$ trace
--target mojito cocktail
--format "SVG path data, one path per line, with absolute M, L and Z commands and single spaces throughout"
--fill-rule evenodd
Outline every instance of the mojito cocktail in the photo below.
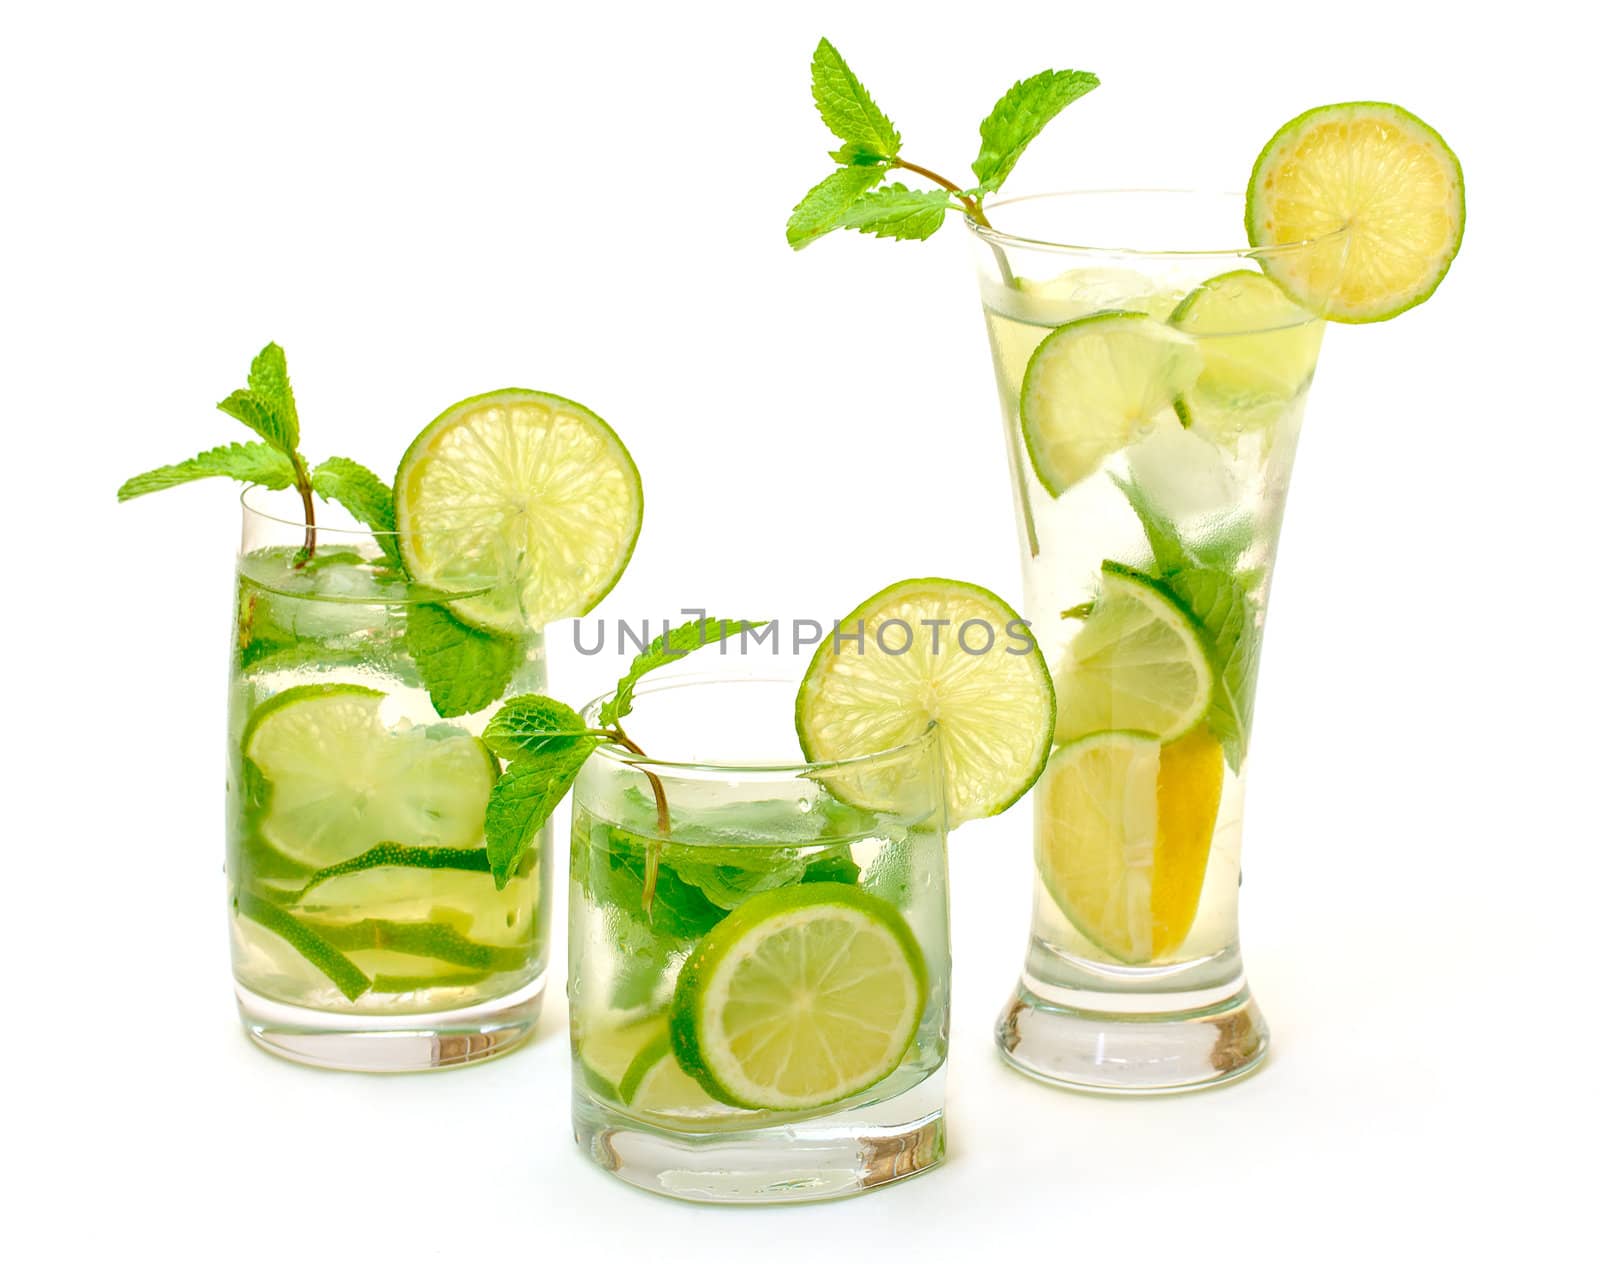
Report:
M 530 633 L 503 688 L 472 711 L 442 719 L 429 695 L 413 650 L 418 627 L 452 616 L 391 561 L 373 535 L 320 528 L 316 555 L 301 559 L 303 526 L 275 519 L 256 507 L 265 497 L 246 497 L 245 546 L 239 558 L 230 683 L 228 854 L 234 970 L 243 1017 L 254 1038 L 301 1060 L 328 1062 L 358 1056 L 400 1068 L 423 1056 L 431 1066 L 481 1058 L 531 1030 L 543 977 L 548 936 L 549 832 L 527 851 L 503 886 L 492 875 L 484 842 L 484 816 L 500 765 L 478 735 L 500 695 L 542 689 L 545 678 L 541 637 Z M 351 1023 L 376 1034 L 357 1056 L 338 1040 Z
M 1000 1019 L 1001 1047 L 1027 1070 L 1102 1088 L 1169 1088 L 1243 1073 L 1265 1052 L 1267 1032 L 1244 981 L 1237 934 L 1243 792 L 1262 630 L 1283 504 L 1324 323 L 1274 285 L 1250 251 L 1185 254 L 1050 246 L 1048 231 L 1068 240 L 1136 240 L 1139 232 L 1233 230 L 1241 201 L 1213 195 L 1084 193 L 998 204 L 990 214 L 1017 234 L 975 228 L 983 300 L 1010 453 L 1029 617 L 1055 677 L 1055 751 L 1034 795 L 1035 902 L 1031 942 L 1018 998 Z
M 905 137 L 825 38 L 812 55 L 812 102 L 840 146 L 828 153 L 836 166 L 791 211 L 785 237 L 798 250 L 842 228 L 894 239 L 928 239 L 956 212 L 973 234 L 1022 541 L 1027 614 L 1055 681 L 1054 745 L 1034 795 L 1036 879 L 1032 938 L 1020 986 L 996 1027 L 1002 1053 L 1017 1068 L 1054 1083 L 1115 1092 L 1177 1091 L 1232 1079 L 1260 1064 L 1268 1034 L 1244 980 L 1236 933 L 1243 790 L 1265 612 L 1287 484 L 1325 320 L 1356 324 L 1387 320 L 1427 300 L 1447 273 L 1463 238 L 1465 203 L 1461 166 L 1438 132 L 1394 103 L 1357 100 L 1309 109 L 1279 128 L 1256 158 L 1244 196 L 1122 191 L 994 199 L 1042 128 L 1101 83 L 1086 70 L 1044 70 L 1012 84 L 980 124 L 978 156 L 953 176 L 907 158 Z
M 511 388 L 461 401 L 426 426 L 403 455 L 392 486 L 355 461 L 335 456 L 314 465 L 302 455 L 299 416 L 282 349 L 271 343 L 252 362 L 247 385 L 218 406 L 257 435 L 133 477 L 118 492 L 122 500 L 217 475 L 247 483 L 230 640 L 226 863 L 236 996 L 246 1030 L 259 1045 L 293 1059 L 330 1068 L 395 1071 L 458 1066 L 511 1050 L 532 1033 L 542 996 L 550 889 L 548 822 L 522 814 L 515 745 L 497 747 L 488 721 L 508 697 L 540 693 L 544 684 L 543 629 L 550 621 L 587 611 L 617 582 L 638 536 L 642 503 L 638 473 L 616 434 L 589 410 L 557 395 Z
M 910 1175 L 939 1161 L 944 1152 L 943 1083 L 950 1002 L 945 833 L 934 731 L 879 756 L 842 765 L 806 764 L 792 748 L 793 683 L 734 680 L 682 682 L 668 678 L 640 693 L 628 729 L 637 745 L 698 761 L 653 763 L 613 744 L 588 759 L 574 790 L 570 882 L 569 984 L 575 1128 L 586 1152 L 625 1179 L 659 1193 L 704 1201 L 775 1201 L 831 1197 Z

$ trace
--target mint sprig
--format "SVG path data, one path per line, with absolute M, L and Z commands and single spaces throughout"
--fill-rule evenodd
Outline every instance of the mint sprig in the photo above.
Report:
M 980 225 L 990 226 L 983 209 L 984 197 L 999 190 L 1032 140 L 1069 104 L 1098 86 L 1098 77 L 1083 70 L 1047 70 L 1012 85 L 980 125 L 980 150 L 971 167 L 979 183 L 970 189 L 901 156 L 901 134 L 845 62 L 838 50 L 824 37 L 817 46 L 811 64 L 811 95 L 823 122 L 843 144 L 828 155 L 838 164 L 834 172 L 811 188 L 793 209 L 786 227 L 787 241 L 796 250 L 841 227 L 883 237 L 915 241 L 933 236 L 952 209 L 962 211 Z M 938 187 L 914 190 L 901 183 L 878 189 L 890 170 L 909 171 Z
M 599 713 L 599 728 L 586 727 L 580 715 L 566 704 L 543 695 L 521 695 L 507 700 L 488 721 L 483 740 L 508 766 L 494 785 L 485 817 L 485 835 L 491 872 L 502 889 L 549 818 L 575 782 L 588 757 L 604 743 L 617 744 L 642 759 L 647 755 L 623 731 L 620 720 L 631 712 L 635 689 L 643 676 L 694 651 L 744 631 L 758 629 L 763 623 L 708 618 L 667 630 L 636 657 Z M 659 834 L 670 835 L 670 812 L 662 782 L 652 770 L 641 768 L 654 794 Z M 644 907 L 648 910 L 654 897 L 658 866 L 657 852 L 651 848 L 642 879 Z
M 293 486 L 301 497 L 306 527 L 304 550 L 307 560 L 316 553 L 315 495 L 343 504 L 356 519 L 382 533 L 394 530 L 393 498 L 389 486 L 364 467 L 349 458 L 332 457 L 312 469 L 300 453 L 300 420 L 283 350 L 277 343 L 270 343 L 252 360 L 245 387 L 234 391 L 217 405 L 219 410 L 250 428 L 261 441 L 221 445 L 187 460 L 155 468 L 125 481 L 117 491 L 119 502 L 207 477 L 225 477 L 278 490 Z M 399 562 L 390 536 L 379 534 L 378 541 L 391 562 Z

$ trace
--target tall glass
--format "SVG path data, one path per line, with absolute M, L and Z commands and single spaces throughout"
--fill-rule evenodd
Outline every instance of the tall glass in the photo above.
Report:
M 1312 262 L 1320 282 L 1332 281 L 1343 258 L 1338 238 L 1260 251 L 1244 246 L 1242 197 L 1166 191 L 1057 193 L 990 206 L 992 228 L 970 224 L 1001 403 L 1025 577 L 1026 611 L 1057 681 L 1057 750 L 1033 794 L 1036 873 L 1031 935 L 1020 983 L 996 1024 L 1003 1056 L 1024 1072 L 1053 1083 L 1102 1091 L 1157 1092 L 1198 1088 L 1245 1074 L 1265 1057 L 1269 1032 L 1246 983 L 1239 942 L 1240 845 L 1251 706 L 1276 546 L 1302 416 L 1323 327 L 1266 278 L 1278 264 Z
M 568 987 L 573 1058 L 573 1115 L 578 1143 L 595 1163 L 640 1188 L 696 1202 L 778 1202 L 823 1199 L 872 1188 L 922 1171 L 941 1161 L 950 971 L 943 797 L 935 729 L 908 745 L 842 764 L 803 763 L 793 731 L 794 682 L 686 677 L 653 681 L 640 689 L 627 729 L 635 746 L 674 761 L 644 758 L 608 744 L 588 760 L 575 786 L 571 859 Z
M 233 965 L 239 1011 L 250 1038 L 280 1056 L 327 1068 L 402 1072 L 462 1065 L 507 1052 L 532 1035 L 543 991 L 549 909 L 548 828 L 501 889 L 490 874 L 483 832 L 484 807 L 500 766 L 478 736 L 500 697 L 544 688 L 543 639 L 536 633 L 504 648 L 509 677 L 491 698 L 482 682 L 442 680 L 436 663 L 431 684 L 457 696 L 436 710 L 412 652 L 414 630 L 458 626 L 443 594 L 417 589 L 395 563 L 396 539 L 352 524 L 318 526 L 312 542 L 292 493 L 245 492 L 231 652 L 228 757 L 227 871 Z M 462 623 L 461 640 L 479 635 Z

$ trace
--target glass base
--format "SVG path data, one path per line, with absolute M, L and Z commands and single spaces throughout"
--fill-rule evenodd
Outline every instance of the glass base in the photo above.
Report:
M 530 1040 L 542 1006 L 544 973 L 515 992 L 456 1010 L 398 1015 L 353 1013 L 343 1014 L 304 1008 L 271 1000 L 236 984 L 237 1005 L 247 1034 L 259 1047 L 288 1060 L 324 1069 L 384 1073 L 410 1072 L 461 1067 L 504 1055 Z
M 1171 994 L 1116 997 L 1117 1009 L 1096 1006 L 1113 998 L 1040 986 L 1054 995 L 1049 999 L 1030 988 L 1026 975 L 996 1022 L 995 1037 L 1003 1058 L 1022 1073 L 1052 1085 L 1091 1092 L 1121 1094 L 1157 1094 L 1193 1091 L 1235 1080 L 1259 1068 L 1267 1055 L 1269 1030 L 1242 977 L 1230 988 Z M 1135 998 L 1141 1005 L 1132 1011 L 1122 1007 Z
M 691 1133 L 661 1130 L 618 1112 L 576 1084 L 573 1096 L 574 1132 L 581 1150 L 601 1168 L 647 1192 L 692 1202 L 762 1204 L 814 1201 L 850 1196 L 915 1175 L 939 1165 L 946 1155 L 943 1068 L 917 1085 L 887 1101 L 773 1127 Z

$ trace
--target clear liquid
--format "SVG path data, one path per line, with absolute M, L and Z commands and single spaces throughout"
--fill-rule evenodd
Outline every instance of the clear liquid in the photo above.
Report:
M 636 791 L 599 797 L 580 786 L 580 801 L 574 807 L 570 881 L 569 998 L 575 1090 L 611 1115 L 663 1132 L 706 1132 L 770 1127 L 890 1101 L 915 1089 L 941 1070 L 947 1053 L 949 992 L 948 894 L 943 836 L 905 821 L 844 811 L 813 786 L 798 788 L 791 797 L 735 800 L 725 788 L 669 789 L 675 829 L 670 841 L 657 838 L 653 809 Z M 916 1034 L 901 1062 L 884 1078 L 851 1098 L 808 1111 L 748 1110 L 716 1100 L 661 1047 L 681 970 L 707 932 L 750 895 L 797 882 L 845 882 L 887 901 L 905 918 L 924 956 L 930 993 Z M 654 899 L 647 914 L 642 895 L 643 859 L 651 846 L 659 847 L 661 859 Z
M 496 703 L 474 714 L 442 720 L 433 706 L 404 643 L 407 614 L 419 604 L 404 579 L 364 556 L 329 548 L 309 567 L 295 568 L 293 549 L 264 549 L 239 559 L 230 676 L 227 863 L 234 974 L 241 986 L 272 1001 L 335 1013 L 406 1014 L 457 1009 L 512 993 L 541 974 L 545 960 L 548 922 L 548 827 L 502 891 L 484 866 L 448 869 L 384 864 L 317 882 L 318 870 L 365 853 L 372 840 L 361 833 L 317 840 L 318 866 L 286 854 L 263 835 L 263 823 L 273 791 L 269 779 L 250 767 L 244 748 L 252 718 L 283 691 L 304 686 L 357 686 L 384 694 L 378 717 L 394 736 L 424 728 L 447 739 L 457 733 L 477 738 Z M 359 995 L 348 975 L 345 989 L 304 948 L 303 931 L 334 949 L 368 982 Z M 542 691 L 545 678 L 542 644 L 536 636 L 505 694 Z M 410 837 L 385 839 L 415 848 L 438 844 L 424 824 Z M 474 852 L 485 847 L 480 826 L 474 836 L 451 843 Z M 430 805 L 425 794 L 420 801 L 424 821 Z M 438 787 L 446 798 L 459 787 Z
M 1249 618 L 1259 638 L 1292 462 L 1304 410 L 1305 393 L 1274 403 L 1268 424 L 1260 424 L 1259 401 L 1240 400 L 1237 436 L 1224 443 L 1187 427 L 1171 407 L 1145 423 L 1124 449 L 1109 457 L 1099 469 L 1053 498 L 1037 477 L 1021 434 L 1020 402 L 1024 372 L 1037 346 L 1059 325 L 1101 309 L 1140 310 L 1164 320 L 1189 286 L 1166 286 L 1133 273 L 1108 271 L 1073 289 L 1071 302 L 1052 302 L 998 287 L 985 294 L 985 313 L 997 379 L 1015 493 L 1028 616 L 1062 695 L 1072 687 L 1060 671 L 1082 620 L 1065 614 L 1083 610 L 1100 596 L 1102 565 L 1111 560 L 1153 574 L 1157 569 L 1149 536 L 1123 487 L 1132 484 L 1173 525 L 1185 544 L 1201 554 L 1224 556 L 1249 587 Z M 1153 977 L 1202 974 L 1210 961 L 1223 971 L 1235 967 L 1246 748 L 1223 768 L 1221 792 L 1193 921 L 1183 939 L 1140 961 L 1117 956 L 1074 920 L 1068 901 L 1058 901 L 1045 880 L 1036 881 L 1030 975 L 1070 987 L 1138 988 L 1144 969 Z M 1309 324 L 1272 337 L 1320 337 L 1320 327 Z M 1043 855 L 1043 815 L 1035 812 L 1036 853 Z

